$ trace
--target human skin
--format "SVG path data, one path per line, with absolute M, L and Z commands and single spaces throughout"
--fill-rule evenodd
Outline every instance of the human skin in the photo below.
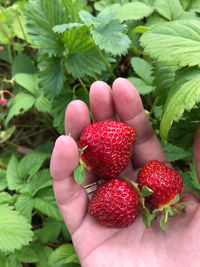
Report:
M 139 214 L 135 223 L 131 226 L 127 228 L 119 229 L 108 228 L 99 224 L 87 213 L 88 201 L 88 196 L 83 189 L 84 185 L 94 182 L 96 179 L 93 175 L 87 172 L 84 184 L 80 185 L 76 183 L 73 176 L 73 172 L 78 164 L 78 150 L 79 140 L 82 130 L 91 123 L 88 108 L 82 101 L 77 100 L 71 102 L 66 109 L 65 124 L 66 135 L 58 138 L 53 151 L 50 166 L 56 200 L 68 229 L 71 234 L 73 243 L 80 261 L 82 267 L 165 267 L 200 267 L 200 209 L 199 200 L 194 196 L 185 190 L 181 197 L 182 200 L 192 203 L 192 206 L 187 206 L 185 214 L 169 218 L 169 223 L 168 230 L 165 232 L 160 229 L 159 220 L 154 220 L 150 229 L 147 229 L 143 223 L 141 214 Z M 105 120 L 116 120 L 116 113 L 120 117 L 121 121 L 129 125 L 135 129 L 137 133 L 137 137 L 131 162 L 123 174 L 133 180 L 135 180 L 138 170 L 149 160 L 155 159 L 165 163 L 170 166 L 153 131 L 145 112 L 139 95 L 133 85 L 127 79 L 119 78 L 113 82 L 112 91 L 106 83 L 99 81 L 93 83 L 90 89 L 90 106 L 93 119 L 94 122 Z M 198 127 L 194 139 L 194 155 L 197 167 L 197 172 L 200 176 L 200 127 Z

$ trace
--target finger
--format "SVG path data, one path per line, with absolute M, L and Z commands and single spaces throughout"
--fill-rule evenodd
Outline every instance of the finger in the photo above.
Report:
M 106 83 L 101 81 L 98 81 L 93 83 L 90 89 L 90 103 L 91 111 L 94 121 L 95 121 L 114 120 L 115 118 L 115 113 L 114 106 L 112 98 L 112 92 L 110 88 Z
M 86 104 L 82 101 L 78 100 L 73 100 L 75 101 L 70 102 L 66 109 L 65 116 L 65 129 L 67 136 L 70 132 L 70 134 L 76 141 L 78 141 L 83 130 L 86 127 L 90 124 L 90 117 L 88 108 Z
M 193 151 L 195 163 L 197 174 L 199 180 L 200 182 L 200 124 L 197 128 L 194 138 L 193 145 Z
M 135 129 L 137 134 L 136 140 L 133 157 L 133 163 L 135 168 L 139 168 L 143 166 L 147 161 L 154 159 L 158 160 L 162 162 L 167 162 L 167 159 L 162 150 L 161 146 L 156 137 L 151 126 L 147 116 L 144 110 L 141 99 L 137 91 L 133 85 L 126 79 L 122 78 L 119 78 L 114 81 L 113 86 L 113 97 L 115 105 L 116 111 L 119 115 L 121 119 L 125 124 L 129 125 Z
M 82 186 L 75 182 L 73 175 L 73 169 L 77 166 L 78 162 L 78 151 L 77 146 L 75 142 L 72 137 L 66 136 L 61 136 L 56 141 L 51 160 L 50 167 L 51 174 L 53 182 L 53 187 L 55 195 L 56 200 L 69 231 L 72 235 L 76 231 L 83 221 L 87 211 L 87 205 L 88 199 L 86 195 Z

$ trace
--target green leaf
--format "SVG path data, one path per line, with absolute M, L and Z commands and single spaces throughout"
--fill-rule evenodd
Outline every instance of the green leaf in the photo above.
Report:
M 26 195 L 20 194 L 18 198 L 17 199 L 16 204 L 16 208 L 19 213 L 28 220 L 26 221 L 30 223 L 31 223 L 32 217 L 33 201 L 33 200 L 30 196 Z
M 53 102 L 53 105 L 51 113 L 54 119 L 53 125 L 58 130 L 60 134 L 65 134 L 64 126 L 64 122 L 66 106 L 70 103 L 69 102 L 73 100 L 73 93 L 69 86 L 65 86 L 65 91 L 63 90 L 59 97 L 55 98 Z
M 101 50 L 105 50 L 108 53 L 110 53 L 115 56 L 118 55 L 126 54 L 131 42 L 128 36 L 124 33 L 126 29 L 126 25 L 121 23 L 118 19 L 115 19 L 115 15 L 111 14 L 110 14 L 106 16 L 103 16 L 99 15 L 96 19 L 96 23 L 97 21 L 98 25 L 92 27 L 91 30 L 92 35 L 95 42 L 100 48 Z
M 0 168 L 0 191 L 4 190 L 7 186 L 6 174 L 6 170 Z
M 153 80 L 153 77 L 151 75 L 152 70 L 151 72 L 152 67 L 151 66 L 148 62 L 141 58 L 137 57 L 133 57 L 131 60 L 131 64 L 133 68 L 136 73 L 141 79 L 145 81 L 146 84 L 151 85 Z
M 13 202 L 13 198 L 9 193 L 5 192 L 0 192 L 0 204 L 12 204 Z
M 115 3 L 111 5 L 109 5 L 102 10 L 100 12 L 98 15 L 99 16 L 104 16 L 113 15 L 113 19 L 114 17 L 116 20 L 117 16 L 120 6 L 120 4 L 119 3 Z
M 184 149 L 184 150 L 191 151 L 192 153 L 192 149 L 194 134 L 200 122 L 199 117 L 200 119 L 200 111 L 199 109 L 194 107 L 193 109 L 189 111 L 185 111 L 182 117 L 178 122 L 173 122 L 173 126 L 170 130 L 169 134 L 168 139 L 169 142 L 178 146 Z
M 34 205 L 35 209 L 39 210 L 40 211 L 44 214 L 55 219 L 59 221 L 63 221 L 63 219 L 61 215 L 59 210 L 55 201 L 53 202 L 48 202 L 46 199 L 36 198 L 34 200 Z
M 37 192 L 42 189 L 46 188 L 53 185 L 52 184 L 50 173 L 50 170 L 48 169 L 42 169 L 42 170 L 34 174 L 30 180 L 25 186 L 23 190 L 23 192 L 27 192 L 32 196 L 36 195 Z
M 148 30 L 154 26 L 165 23 L 166 21 L 167 23 L 167 19 L 166 19 L 157 13 L 154 14 L 150 16 L 145 24 L 146 27 L 148 27 Z
M 75 263 L 79 263 L 79 260 L 76 253 L 74 248 L 72 244 L 66 244 L 62 245 L 53 252 L 50 257 L 49 262 L 50 263 L 54 265 L 58 265 L 68 263 L 74 262 Z
M 3 150 L 0 154 L 0 166 L 4 169 L 6 169 L 10 160 L 11 157 L 14 153 L 17 157 L 18 155 L 14 150 L 10 149 L 11 150 L 6 150 L 4 153 Z
M 142 211 L 143 219 L 143 221 L 146 227 L 149 228 L 150 228 L 151 222 L 154 218 L 155 218 L 156 214 L 151 214 L 149 210 L 145 207 L 144 207 Z
M 79 12 L 80 19 L 83 21 L 85 25 L 89 27 L 90 26 L 93 24 L 96 24 L 97 23 L 95 17 L 88 12 L 83 10 Z
M 7 263 L 7 259 L 6 254 L 1 253 L 0 256 L 0 266 L 3 267 L 7 267 L 8 266 Z
M 46 112 L 50 113 L 52 108 L 52 103 L 46 96 L 42 95 L 41 95 L 36 99 L 35 103 L 35 107 L 38 111 L 46 113 Z
M 9 16 L 11 12 L 12 14 L 12 8 L 10 7 L 5 8 L 2 6 L 0 6 L 0 22 L 8 22 L 9 20 Z M 3 2 L 2 0 L 0 3 L 2 4 Z
M 187 151 L 182 148 L 175 145 L 169 144 L 169 143 L 165 145 L 162 141 L 161 144 L 166 156 L 169 161 L 169 162 L 173 162 L 177 160 L 183 159 L 187 157 L 190 157 L 191 156 L 191 152 Z
M 187 185 L 187 187 L 194 195 L 199 196 L 200 194 L 199 190 L 196 189 L 193 184 L 192 181 L 191 173 L 189 172 L 180 172 L 181 175 L 183 180 L 183 183 L 186 187 Z
M 0 224 L 0 249 L 4 252 L 12 252 L 16 249 L 20 249 L 22 246 L 27 245 L 31 241 L 33 234 L 31 230 L 31 225 L 26 222 L 24 218 L 16 211 L 11 210 L 11 208 L 5 205 L 0 205 L 0 219 L 1 217 Z
M 81 10 L 88 9 L 88 6 L 85 4 L 88 2 L 81 0 L 75 0 L 77 1 L 71 0 L 62 0 L 62 3 L 65 8 L 65 12 L 67 15 L 67 21 L 73 23 L 77 23 L 81 22 L 79 15 L 79 13 Z
M 172 205 L 173 205 L 179 201 L 180 199 L 180 195 L 178 194 L 176 194 L 174 198 L 167 204 Z M 167 216 L 168 216 L 168 215 L 167 214 Z
M 80 89 L 76 90 L 73 96 L 74 101 L 76 99 L 81 100 L 86 103 L 89 109 L 90 109 L 89 98 L 89 92 L 87 91 L 83 88 L 78 88 Z
M 30 39 L 28 37 L 26 29 L 26 19 L 24 13 L 24 9 L 21 14 L 20 14 L 18 5 L 16 3 L 15 5 L 18 12 L 17 11 L 18 15 L 18 18 L 16 15 L 12 20 L 12 28 L 14 32 L 15 35 L 19 38 L 25 41 L 26 41 L 27 39 L 28 43 L 31 43 Z M 22 31 L 22 27 L 25 34 L 25 38 L 23 33 Z M 20 23 L 19 25 L 19 21 L 20 19 Z M 19 1 L 18 3 L 20 3 Z M 25 39 L 26 36 L 26 40 Z M 26 46 L 26 43 L 25 44 Z
M 67 23 L 69 24 L 65 24 L 57 25 L 53 27 L 53 31 L 56 33 L 63 33 L 68 30 L 71 30 L 73 28 L 79 28 L 83 26 L 85 24 L 79 23 Z
M 168 227 L 168 219 L 167 221 L 168 217 L 168 213 L 165 208 L 165 212 L 161 215 L 160 224 L 160 226 L 163 231 L 166 231 Z
M 23 73 L 32 74 L 36 72 L 36 70 L 30 57 L 27 55 L 23 53 L 19 53 L 15 58 L 12 65 L 12 76 L 14 76 L 19 73 Z
M 34 73 L 34 74 L 23 73 L 19 73 L 14 76 L 15 81 L 20 85 L 26 89 L 31 93 L 36 96 L 39 96 L 40 94 L 39 88 L 38 85 L 39 80 L 38 78 L 38 74 Z
M 149 93 L 153 91 L 154 89 L 154 87 L 145 83 L 142 79 L 135 77 L 129 77 L 128 79 L 134 86 L 137 90 L 140 95 L 144 95 Z
M 62 228 L 62 233 L 66 240 L 68 241 L 72 241 L 71 235 L 70 234 L 67 228 L 65 223 L 63 221 Z
M 153 194 L 155 192 L 153 190 L 145 186 L 143 186 L 141 192 L 143 197 L 147 197 Z
M 7 169 L 6 177 L 8 185 L 8 188 L 11 190 L 17 190 L 19 187 L 21 183 L 21 180 L 18 174 L 18 161 L 16 156 L 14 155 L 16 154 L 12 154 L 12 155 L 8 164 Z
M 6 257 L 6 263 L 5 267 L 11 266 L 16 267 L 23 267 L 21 263 L 16 259 L 15 254 L 10 254 L 10 255 Z
M 183 180 L 184 185 L 195 195 L 198 197 L 200 196 L 200 192 L 199 190 L 195 188 L 192 180 L 193 178 L 191 176 L 191 172 L 180 172 L 181 175 Z
M 45 57 L 41 57 L 40 60 L 39 66 L 40 72 L 40 84 L 44 91 L 47 95 L 53 98 L 60 94 L 62 88 L 65 80 L 65 78 L 62 67 L 62 59 L 58 57 L 53 57 L 49 58 Z
M 35 151 L 41 152 L 44 153 L 52 154 L 54 146 L 54 141 L 47 141 L 44 143 L 42 143 L 36 147 Z
M 82 184 L 85 178 L 85 170 L 83 165 L 81 164 L 77 166 L 74 171 L 74 177 L 76 182 L 80 184 Z
M 29 247 L 23 247 L 22 249 L 15 252 L 14 254 L 17 259 L 21 262 L 28 263 L 34 263 L 38 262 L 39 259 L 37 254 L 36 254 L 34 250 Z
M 185 10 L 187 10 L 187 9 L 193 0 L 180 0 L 180 2 Z
M 144 33 L 148 31 L 149 30 L 148 27 L 144 26 L 136 26 L 132 31 L 132 33 Z
M 200 190 L 200 185 L 198 177 L 196 172 L 195 161 L 191 164 L 190 165 L 191 172 L 190 173 L 192 179 L 192 183 L 194 187 L 198 190 Z
M 10 27 L 6 24 L 1 23 L 0 38 L 0 43 L 3 44 L 9 44 L 10 41 L 8 41 L 14 37 L 14 33 L 11 27 Z
M 196 11 L 197 10 L 198 12 L 200 5 L 200 0 L 189 0 L 191 1 L 188 0 L 189 4 L 188 2 L 187 9 L 190 10 L 195 10 Z M 185 0 L 180 0 L 183 1 Z
M 119 7 L 117 14 L 117 19 L 118 17 L 121 21 L 128 20 L 138 20 L 148 16 L 153 12 L 153 8 L 143 3 L 141 3 L 138 1 L 139 2 L 134 2 L 125 4 Z
M 23 52 L 26 46 L 26 43 L 15 42 L 13 46 L 15 47 L 13 48 L 17 51 L 15 52 L 22 53 Z
M 30 175 L 31 176 L 37 173 L 42 166 L 45 161 L 46 160 L 50 158 L 50 154 L 34 151 L 34 152 L 27 154 L 20 160 L 18 167 L 18 172 L 21 178 L 25 179 L 26 177 Z
M 94 6 L 97 11 L 101 11 L 105 9 L 106 7 L 117 3 L 120 4 L 125 4 L 127 3 L 137 1 L 135 0 L 130 1 L 132 0 L 102 0 L 100 1 L 95 1 Z
M 38 193 L 37 198 L 34 199 L 34 207 L 38 210 L 42 212 L 42 213 L 59 221 L 63 221 L 62 215 L 61 214 L 58 208 L 54 195 L 53 189 L 51 188 L 46 188 L 42 190 L 41 189 Z
M 199 18 L 197 14 L 194 12 L 198 12 L 198 10 L 194 10 L 196 9 L 189 11 L 188 12 L 184 12 L 180 17 L 179 19 L 184 20 L 199 20 Z
M 0 59 L 9 63 L 11 63 L 11 59 L 8 52 L 8 47 L 6 46 L 2 46 L 6 49 L 4 51 L 0 51 Z
M 81 78 L 86 76 L 86 75 L 94 77 L 96 73 L 100 75 L 102 71 L 106 69 L 106 67 L 104 63 L 99 55 L 97 51 L 97 49 L 93 41 L 90 39 L 85 31 L 78 29 L 74 30 L 72 30 L 65 33 L 64 38 L 64 42 L 67 46 L 69 50 L 69 52 L 66 61 L 66 68 L 69 73 L 71 73 L 74 78 L 81 77 Z
M 62 228 L 62 223 L 58 221 L 53 220 L 55 219 L 48 218 L 46 222 L 43 224 L 43 228 L 39 229 L 34 231 L 34 233 L 38 239 L 41 243 L 54 242 L 57 240 Z
M 35 101 L 35 106 L 38 111 L 45 112 L 50 112 L 51 108 L 51 104 L 50 100 L 46 97 L 45 98 L 38 86 L 39 80 L 38 74 L 31 74 L 21 73 L 16 75 L 15 76 L 15 81 L 20 85 L 26 89 L 37 97 Z M 48 80 L 47 81 L 48 83 Z
M 141 44 L 144 48 L 144 53 L 148 54 L 153 58 L 159 61 L 166 62 L 173 65 L 178 65 L 182 67 L 187 65 L 192 66 L 196 65 L 200 66 L 200 21 L 196 20 L 180 20 L 166 23 L 153 27 L 147 32 L 143 34 L 140 40 Z
M 0 144 L 6 142 L 12 135 L 15 131 L 16 127 L 17 126 L 12 126 L 7 129 L 3 131 L 0 130 Z
M 61 54 L 63 49 L 63 45 L 60 38 L 53 32 L 52 27 L 56 25 L 62 24 L 66 21 L 64 15 L 64 10 L 61 5 L 61 1 L 53 0 L 52 1 L 46 0 L 40 0 L 36 1 L 30 0 L 26 7 L 27 25 L 26 25 L 29 36 L 32 41 L 32 44 L 36 46 L 41 48 L 43 53 L 48 53 L 50 56 L 58 54 Z
M 171 209 L 173 208 L 170 206 L 167 207 L 167 208 L 169 216 L 176 216 L 177 214 L 177 209 L 175 208 Z
M 160 126 L 160 134 L 164 142 L 167 138 L 169 130 L 170 129 L 173 122 L 174 121 L 178 121 L 182 115 L 184 111 L 185 110 L 189 111 L 194 107 L 195 103 L 200 101 L 200 74 L 198 70 L 194 69 L 190 68 L 192 69 L 182 71 L 179 76 L 181 76 L 176 79 L 176 82 L 169 92 L 168 96 L 163 112 L 163 114 Z
M 180 0 L 167 0 L 169 1 L 161 0 L 156 0 L 154 6 L 159 13 L 167 19 L 170 20 L 175 20 L 177 19 L 183 14 L 184 10 L 182 6 L 179 1 Z
M 166 101 L 168 93 L 173 84 L 175 80 L 175 73 L 177 69 L 177 67 L 175 66 L 170 66 L 160 62 L 154 62 L 153 67 L 153 76 L 155 77 L 153 81 L 153 85 L 155 86 L 155 93 L 157 97 L 157 102 L 158 104 L 162 104 Z
M 47 245 L 43 245 L 38 243 L 32 243 L 30 246 L 34 251 L 38 257 L 37 267 L 55 267 L 55 265 L 48 264 L 48 261 L 51 254 L 53 250 L 48 246 Z
M 10 109 L 9 110 L 8 115 L 6 119 L 6 126 L 10 120 L 16 115 L 22 114 L 27 111 L 34 105 L 35 99 L 34 97 L 28 94 L 24 93 L 18 93 L 13 100 L 10 101 L 9 104 Z

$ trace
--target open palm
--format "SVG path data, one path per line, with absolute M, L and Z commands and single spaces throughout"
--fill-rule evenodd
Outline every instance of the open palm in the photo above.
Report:
M 53 185 L 56 199 L 66 224 L 72 236 L 73 243 L 78 255 L 82 267 L 108 267 L 112 266 L 117 267 L 169 267 L 200 267 L 199 253 L 200 245 L 200 206 L 198 200 L 193 196 L 185 192 L 182 196 L 184 200 L 194 204 L 186 208 L 187 212 L 183 215 L 175 217 L 169 219 L 169 226 L 167 232 L 164 232 L 160 229 L 158 220 L 153 221 L 150 230 L 143 225 L 141 214 L 132 226 L 122 229 L 116 229 L 108 228 L 99 224 L 87 213 L 88 198 L 82 186 L 93 182 L 95 177 L 88 173 L 84 185 L 80 185 L 75 182 L 73 178 L 73 171 L 78 163 L 78 145 L 81 132 L 86 126 L 90 124 L 90 118 L 87 106 L 81 101 L 76 100 L 70 103 L 67 108 L 66 112 L 65 125 L 66 133 L 72 136 L 62 136 L 57 139 L 52 156 L 51 163 L 51 173 L 53 180 Z M 158 141 L 153 132 L 145 112 L 140 98 L 136 90 L 128 80 L 121 78 L 117 78 L 114 83 L 112 92 L 106 83 L 98 81 L 93 84 L 90 89 L 90 103 L 91 111 L 94 121 L 111 120 L 116 120 L 116 114 L 120 117 L 121 121 L 133 127 L 137 133 L 137 138 L 132 159 L 132 161 L 124 172 L 124 175 L 134 180 L 137 174 L 139 168 L 143 166 L 146 161 L 154 159 L 167 163 L 167 159 L 162 150 Z M 200 152 L 200 128 L 195 138 L 194 155 L 199 162 L 198 150 Z

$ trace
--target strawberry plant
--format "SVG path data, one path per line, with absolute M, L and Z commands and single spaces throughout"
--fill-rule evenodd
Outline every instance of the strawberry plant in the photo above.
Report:
M 26 0 L 22 1 L 8 0 L 0 0 L 0 216 L 0 266 L 80 266 L 70 235 L 57 206 L 52 187 L 49 166 L 53 145 L 57 137 L 65 133 L 64 124 L 66 106 L 73 100 L 82 100 L 88 107 L 91 115 L 89 100 L 90 85 L 95 81 L 102 80 L 111 85 L 117 76 L 127 78 L 136 88 L 142 100 L 144 108 L 156 135 L 169 161 L 181 175 L 184 184 L 195 196 L 199 197 L 200 187 L 196 171 L 192 148 L 195 132 L 200 122 L 200 0 L 104 0 L 98 1 L 76 0 Z M 81 159 L 91 169 L 89 157 L 90 144 L 81 140 Z M 128 164 L 132 150 L 132 146 L 128 153 L 128 159 L 118 172 L 114 173 L 113 178 L 117 178 L 124 166 Z M 79 167 L 76 171 L 77 181 L 82 183 Z M 131 144 L 135 143 L 135 133 L 133 133 Z M 127 143 L 128 136 L 122 141 Z M 105 162 L 100 161 L 98 168 Z M 106 163 L 112 159 L 107 157 Z M 93 167 L 93 172 L 98 173 Z M 151 199 L 152 195 L 146 198 Z

